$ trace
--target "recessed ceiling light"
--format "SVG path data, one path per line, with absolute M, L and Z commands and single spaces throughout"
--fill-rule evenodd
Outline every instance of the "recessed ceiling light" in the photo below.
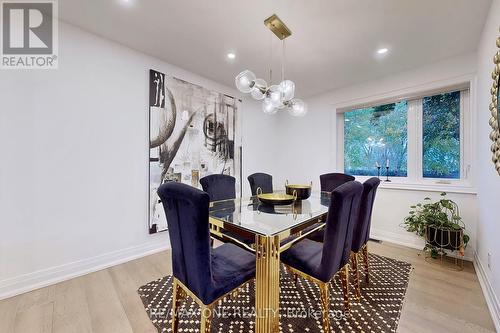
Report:
M 125 6 L 131 7 L 134 3 L 136 1 L 132 0 L 119 0 L 120 3 Z
M 377 52 L 379 54 L 384 54 L 388 52 L 388 48 L 380 48 L 382 49 L 378 49 Z
M 230 59 L 234 59 L 236 58 L 236 54 L 232 52 L 228 52 L 230 53 L 227 53 L 227 58 Z

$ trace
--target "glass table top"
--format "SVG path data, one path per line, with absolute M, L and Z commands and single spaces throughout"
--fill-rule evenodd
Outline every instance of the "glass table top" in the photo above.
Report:
M 330 193 L 322 192 L 312 193 L 311 197 L 306 200 L 298 201 L 291 205 L 273 206 L 263 204 L 255 197 L 238 198 L 230 200 L 212 202 L 209 213 L 210 217 L 236 226 L 256 234 L 267 236 L 271 236 L 298 226 L 326 214 L 328 210 L 330 202 Z

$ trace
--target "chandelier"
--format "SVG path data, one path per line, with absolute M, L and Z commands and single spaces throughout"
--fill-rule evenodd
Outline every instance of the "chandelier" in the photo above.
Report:
M 253 98 L 257 100 L 263 100 L 262 107 L 263 112 L 267 114 L 274 114 L 281 110 L 287 110 L 291 115 L 299 117 L 304 116 L 307 112 L 307 104 L 302 100 L 295 97 L 295 86 L 294 82 L 285 78 L 284 62 L 285 54 L 285 39 L 292 34 L 288 28 L 279 18 L 276 14 L 275 14 L 265 20 L 264 23 L 282 42 L 281 77 L 281 83 L 268 85 L 266 81 L 256 77 L 254 73 L 249 70 L 245 70 L 236 76 L 235 81 L 236 87 L 243 93 L 250 93 Z

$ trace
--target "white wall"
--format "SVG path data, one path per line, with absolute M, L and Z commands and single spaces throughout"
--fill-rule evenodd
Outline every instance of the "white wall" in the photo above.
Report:
M 235 90 L 225 87 L 186 71 L 65 24 L 60 24 L 60 56 L 59 69 L 50 71 L 0 71 L 0 298 L 28 289 L 166 248 L 168 244 L 168 233 L 148 235 L 148 77 L 150 68 L 232 95 L 236 94 Z M 243 163 L 244 189 L 248 187 L 246 176 L 258 168 L 274 172 L 272 166 L 266 167 L 266 161 L 272 160 L 272 146 L 267 150 L 274 119 L 265 119 L 258 103 L 251 101 L 242 103 L 243 129 Z
M 398 97 L 420 90 L 425 91 L 457 84 L 475 78 L 477 54 L 469 54 L 430 65 L 354 86 L 348 87 L 319 95 L 309 99 L 309 114 L 304 118 L 294 118 L 284 114 L 279 116 L 280 122 L 276 130 L 276 135 L 282 148 L 277 160 L 282 171 L 277 177 L 282 183 L 286 177 L 295 182 L 308 182 L 312 179 L 315 186 L 319 189 L 319 175 L 326 172 L 343 171 L 336 168 L 336 138 L 337 134 L 336 113 L 337 108 L 389 98 Z M 378 193 L 373 215 L 372 237 L 418 248 L 423 248 L 423 242 L 419 237 L 405 231 L 400 225 L 408 214 L 409 206 L 427 197 L 439 197 L 440 191 L 421 191 L 387 188 L 382 185 Z M 472 260 L 475 247 L 477 216 L 477 202 L 475 194 L 452 193 L 448 196 L 458 203 L 472 241 L 466 251 L 466 257 Z M 475 112 L 475 107 L 471 104 L 471 112 Z M 389 56 L 385 61 L 391 61 Z
M 500 331 L 500 242 L 498 238 L 500 234 L 500 219 L 499 210 L 500 188 L 500 178 L 491 162 L 491 154 L 490 150 L 491 142 L 488 137 L 491 129 L 488 123 L 490 117 L 489 106 L 491 102 L 490 88 L 492 84 L 491 73 L 494 67 L 493 58 L 498 49 L 495 44 L 496 38 L 500 36 L 499 30 L 500 18 L 500 0 L 494 0 L 484 28 L 478 50 L 478 79 L 477 108 L 478 114 L 477 147 L 477 158 L 479 162 L 479 169 L 477 174 L 479 211 L 479 215 L 477 251 L 477 269 L 483 282 L 483 288 L 486 292 L 488 302 L 498 331 Z M 488 268 L 488 253 L 491 253 L 491 264 Z
M 268 173 L 274 176 L 273 182 L 275 187 L 277 186 L 276 176 L 282 172 L 279 168 L 278 158 L 277 153 L 279 149 L 276 139 L 277 137 L 276 129 L 280 126 L 278 118 L 271 115 L 267 115 L 263 113 L 261 108 L 262 102 L 254 100 L 248 96 L 244 103 L 245 105 L 243 112 L 243 126 L 242 133 L 243 137 L 242 141 L 243 151 L 243 177 L 242 181 L 243 187 L 243 196 L 250 196 L 251 192 L 247 178 L 251 174 L 258 172 L 263 172 Z

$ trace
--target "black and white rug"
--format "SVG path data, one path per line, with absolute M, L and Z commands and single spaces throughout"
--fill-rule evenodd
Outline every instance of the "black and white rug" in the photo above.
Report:
M 340 279 L 337 275 L 331 285 L 331 305 L 330 314 L 332 330 L 336 332 L 396 332 L 397 327 L 409 279 L 411 268 L 410 264 L 370 253 L 370 284 L 365 286 L 363 273 L 360 272 L 362 299 L 357 301 L 353 293 L 354 289 L 351 284 L 351 315 L 346 317 L 343 313 L 343 300 Z M 323 332 L 319 288 L 314 284 L 300 278 L 296 287 L 291 276 L 282 267 L 281 274 L 280 311 L 280 331 L 284 333 L 299 332 Z M 254 285 L 253 280 L 238 292 L 236 296 L 226 297 L 214 311 L 214 318 L 212 322 L 212 332 L 248 333 L 253 332 L 255 316 L 254 306 Z M 168 276 L 151 282 L 139 288 L 138 293 L 151 320 L 160 333 L 172 331 L 170 326 L 172 291 L 172 276 Z M 200 311 L 198 305 L 189 298 L 184 301 L 179 313 L 179 332 L 199 332 Z

